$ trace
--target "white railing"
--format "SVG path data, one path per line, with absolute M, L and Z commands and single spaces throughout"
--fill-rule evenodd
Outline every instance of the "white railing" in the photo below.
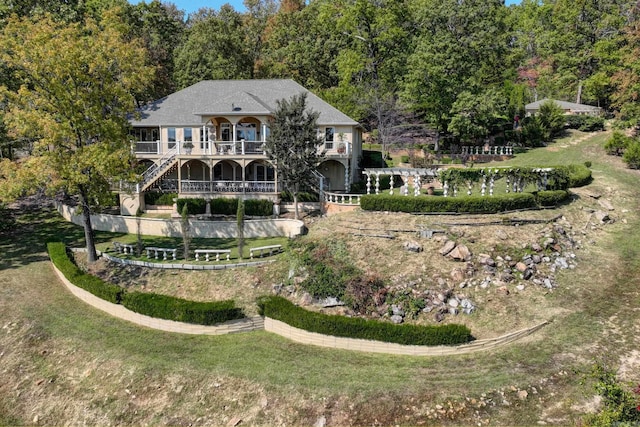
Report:
M 344 205 L 360 205 L 360 199 L 362 195 L 360 194 L 350 194 L 336 193 L 324 192 L 324 201 L 330 203 Z
M 136 141 L 134 147 L 134 154 L 160 154 L 160 141 Z
M 513 146 L 462 146 L 461 149 L 463 155 L 513 155 Z

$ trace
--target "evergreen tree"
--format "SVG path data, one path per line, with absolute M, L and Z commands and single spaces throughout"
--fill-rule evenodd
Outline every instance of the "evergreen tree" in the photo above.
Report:
M 299 219 L 298 202 L 298 193 L 307 188 L 317 188 L 318 182 L 315 174 L 315 169 L 322 159 L 324 154 L 318 153 L 318 149 L 324 142 L 318 134 L 317 127 L 318 112 L 306 110 L 306 92 L 294 96 L 289 100 L 284 99 L 277 102 L 277 109 L 270 124 L 270 133 L 266 140 L 266 151 L 275 164 L 278 179 L 293 198 L 295 206 L 295 218 Z

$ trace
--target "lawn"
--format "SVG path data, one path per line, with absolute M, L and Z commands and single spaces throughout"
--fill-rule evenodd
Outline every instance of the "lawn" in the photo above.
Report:
M 481 328 L 518 322 L 519 311 L 533 313 L 537 305 L 554 310 L 551 324 L 531 337 L 498 350 L 466 356 L 439 358 L 400 357 L 331 350 L 301 345 L 262 331 L 218 337 L 188 336 L 152 331 L 109 317 L 74 298 L 54 276 L 45 252 L 46 240 L 59 240 L 81 247 L 82 230 L 61 220 L 52 210 L 24 210 L 14 231 L 0 237 L 0 358 L 3 367 L 0 376 L 0 424 L 230 425 L 241 419 L 242 425 L 312 425 L 323 415 L 329 425 L 435 425 L 450 424 L 499 425 L 572 424 L 592 406 L 592 391 L 582 383 L 582 374 L 595 359 L 608 362 L 627 381 L 640 381 L 640 363 L 637 350 L 640 338 L 637 308 L 640 304 L 640 247 L 637 172 L 626 170 L 620 160 L 603 155 L 601 135 L 572 146 L 570 139 L 517 156 L 510 164 L 537 166 L 592 161 L 595 181 L 588 188 L 575 191 L 576 201 L 562 208 L 577 234 L 584 231 L 577 269 L 558 274 L 559 288 L 553 292 L 527 294 L 531 299 L 512 296 L 504 313 L 480 313 L 465 320 Z M 353 248 L 368 248 L 356 261 L 382 272 L 392 268 L 394 277 L 404 274 L 403 266 L 412 263 L 407 254 L 384 257 L 386 242 L 359 237 L 350 242 Z M 198 277 L 199 287 L 225 279 L 225 287 L 255 286 L 267 293 L 280 274 L 286 276 L 288 267 L 284 259 L 277 270 L 268 274 L 258 269 L 225 277 L 216 274 Z M 353 238 L 344 223 L 361 220 L 362 213 L 344 217 L 336 216 L 316 221 L 305 238 Z M 585 192 L 600 193 L 615 205 L 615 224 L 585 226 L 586 208 L 597 205 Z M 99 245 L 108 245 L 111 239 L 130 240 L 132 236 L 98 234 Z M 178 292 L 192 276 L 168 276 Z M 484 244 L 485 228 L 478 228 L 469 236 L 480 245 Z M 377 223 L 394 223 L 393 214 L 376 216 Z M 424 261 L 424 269 L 420 277 L 430 277 L 432 266 Z M 395 224 L 405 226 L 408 216 L 398 216 Z M 487 292 L 487 299 L 498 297 Z

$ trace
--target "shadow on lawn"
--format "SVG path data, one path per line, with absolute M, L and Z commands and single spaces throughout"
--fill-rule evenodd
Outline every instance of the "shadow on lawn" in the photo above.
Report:
M 83 228 L 66 221 L 51 207 L 36 207 L 30 206 L 26 208 L 22 208 L 14 211 L 16 222 L 13 229 L 0 234 L 0 269 L 17 268 L 31 263 L 44 261 L 49 259 L 46 250 L 46 243 L 52 241 L 60 241 L 70 246 L 81 247 L 85 245 Z M 114 233 L 95 232 L 96 243 L 107 241 L 114 237 Z

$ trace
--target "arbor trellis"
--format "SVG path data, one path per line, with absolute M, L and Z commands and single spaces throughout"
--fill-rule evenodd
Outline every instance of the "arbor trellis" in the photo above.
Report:
M 473 186 L 479 183 L 481 196 L 493 196 L 495 181 L 504 178 L 506 182 L 506 192 L 522 192 L 529 184 L 536 184 L 539 191 L 551 187 L 557 189 L 563 189 L 567 187 L 569 182 L 569 172 L 564 168 L 535 168 L 517 167 L 515 168 L 452 168 L 439 170 L 434 168 L 418 169 L 407 168 L 403 169 L 367 169 L 363 172 L 367 177 L 366 188 L 369 195 L 372 187 L 376 195 L 381 193 L 380 182 L 380 177 L 386 175 L 390 176 L 390 194 L 393 194 L 393 176 L 400 176 L 404 184 L 404 190 L 403 195 L 407 196 L 411 193 L 409 189 L 410 177 L 413 181 L 413 196 L 421 195 L 420 188 L 424 179 L 432 179 L 437 178 L 443 185 L 443 197 L 457 196 L 459 188 L 466 188 L 467 195 L 471 195 Z M 370 179 L 375 176 L 375 183 Z

